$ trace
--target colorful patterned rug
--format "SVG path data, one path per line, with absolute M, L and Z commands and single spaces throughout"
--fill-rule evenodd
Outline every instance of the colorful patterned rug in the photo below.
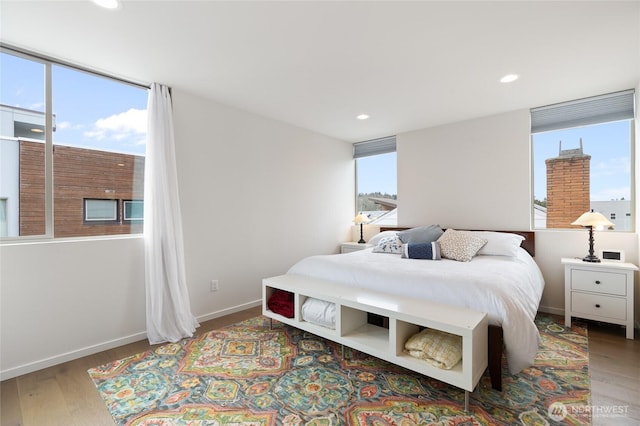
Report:
M 542 339 L 535 365 L 513 376 L 503 371 L 503 392 L 492 390 L 489 377 L 485 375 L 471 397 L 469 413 L 464 411 L 464 392 L 454 387 L 347 348 L 343 359 L 340 345 L 274 321 L 272 330 L 266 317 L 258 317 L 175 344 L 168 344 L 140 354 L 90 369 L 89 373 L 116 423 L 120 425 L 333 425 L 539 425 L 558 424 L 589 425 L 590 387 L 586 328 L 578 325 L 567 331 L 559 317 L 541 315 L 536 320 Z

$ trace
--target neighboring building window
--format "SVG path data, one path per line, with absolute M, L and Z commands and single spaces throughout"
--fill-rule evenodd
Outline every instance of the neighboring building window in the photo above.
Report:
M 123 221 L 139 221 L 143 220 L 144 216 L 144 201 L 140 200 L 124 200 L 123 203 Z
M 363 213 L 369 217 L 372 225 L 397 225 L 397 161 L 395 136 L 355 143 L 354 146 L 354 157 L 356 161 L 356 214 Z
M 6 216 L 7 209 L 6 205 L 7 205 L 6 199 L 0 199 L 0 237 L 4 237 L 8 236 L 7 214 Z
M 548 228 L 575 228 L 572 224 L 582 213 L 592 210 L 602 213 L 606 217 L 610 217 L 616 231 L 633 231 L 634 226 L 630 215 L 624 214 L 634 210 L 632 180 L 634 163 L 632 157 L 634 114 L 634 90 L 629 90 L 540 108 L 531 109 L 534 195 L 533 206 L 535 229 Z
M 87 222 L 111 222 L 118 223 L 118 200 L 98 199 L 85 199 L 85 214 L 84 220 Z
M 97 201 L 87 206 L 84 200 L 142 200 L 144 193 L 144 169 L 146 138 L 146 112 L 148 92 L 147 88 L 56 63 L 49 60 L 2 48 L 0 56 L 0 197 L 6 198 L 7 237 L 39 236 L 50 237 L 92 236 L 138 233 L 142 232 L 141 218 L 134 223 L 123 221 L 103 227 L 95 226 L 100 222 L 106 223 L 114 220 L 109 209 L 110 219 L 101 218 Z M 120 217 L 120 212 L 116 209 L 116 222 Z

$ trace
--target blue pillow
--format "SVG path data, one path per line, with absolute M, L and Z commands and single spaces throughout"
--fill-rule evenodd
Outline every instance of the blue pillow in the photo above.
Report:
M 431 225 L 429 226 L 425 226 L 414 228 L 408 230 L 402 231 L 397 234 L 400 239 L 404 244 L 421 243 L 429 243 L 438 240 L 442 235 L 444 231 L 442 229 L 439 225 Z
M 439 242 L 436 241 L 427 243 L 403 244 L 401 257 L 404 258 L 418 259 L 439 260 L 441 259 L 441 253 L 440 246 Z

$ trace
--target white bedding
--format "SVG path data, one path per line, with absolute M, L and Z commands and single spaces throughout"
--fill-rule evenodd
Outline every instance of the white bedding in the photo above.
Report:
M 352 286 L 470 308 L 487 313 L 490 324 L 502 326 L 507 358 L 510 372 L 514 374 L 532 365 L 538 348 L 539 334 L 534 320 L 544 287 L 544 281 L 538 266 L 528 253 L 521 248 L 517 257 L 493 256 L 475 256 L 471 262 L 460 262 L 446 259 L 440 260 L 405 259 L 396 254 L 374 253 L 369 249 L 344 254 L 311 256 L 300 261 L 290 268 L 288 273 L 324 279 Z

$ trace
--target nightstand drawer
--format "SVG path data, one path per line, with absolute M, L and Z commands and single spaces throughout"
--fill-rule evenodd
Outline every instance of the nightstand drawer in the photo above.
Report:
M 619 273 L 573 269 L 571 275 L 571 289 L 616 295 L 626 296 L 626 275 Z
M 571 311 L 575 313 L 579 313 L 608 318 L 622 320 L 626 320 L 626 299 L 592 294 L 573 292 L 571 296 Z

